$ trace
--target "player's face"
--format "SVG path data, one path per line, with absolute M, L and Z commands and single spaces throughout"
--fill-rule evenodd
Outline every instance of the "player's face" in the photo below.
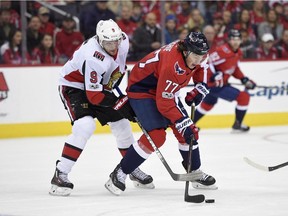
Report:
M 239 48 L 242 41 L 241 38 L 237 37 L 234 37 L 230 39 L 229 42 L 230 45 L 234 52 L 235 51 L 239 49 L 237 48 Z
M 119 46 L 121 42 L 121 40 L 116 40 L 118 41 L 103 41 L 102 44 L 103 47 L 108 54 L 112 56 L 116 55 L 118 51 Z
M 205 58 L 205 55 L 198 55 L 192 52 L 187 56 L 186 61 L 186 63 L 189 68 L 192 69 L 197 65 L 201 64 Z

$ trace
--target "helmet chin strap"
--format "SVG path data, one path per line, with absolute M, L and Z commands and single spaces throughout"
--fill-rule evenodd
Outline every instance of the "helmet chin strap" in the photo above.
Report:
M 190 51 L 184 51 L 186 52 L 186 56 L 183 51 L 183 55 L 185 59 L 184 58 L 186 66 L 191 70 L 192 70 L 196 67 L 191 68 L 188 66 L 187 61 L 188 56 L 193 52 Z

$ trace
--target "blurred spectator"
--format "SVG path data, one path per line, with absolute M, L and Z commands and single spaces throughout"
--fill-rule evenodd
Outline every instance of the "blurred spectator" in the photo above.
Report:
M 155 14 L 156 18 L 156 23 L 159 25 L 161 22 L 161 16 L 160 1 L 158 0 L 148 0 L 150 1 L 144 0 L 138 0 L 139 3 L 141 7 L 142 11 L 145 15 L 151 12 L 153 12 Z
M 108 10 L 107 2 L 109 1 L 105 1 L 101 0 L 100 1 L 94 2 L 92 6 L 86 11 L 82 11 L 80 15 L 80 23 L 81 31 L 84 35 L 85 39 L 87 39 L 95 35 L 96 33 L 96 27 L 97 23 L 101 20 L 107 20 L 111 19 L 115 21 L 116 17 L 114 13 L 109 9 Z
M 255 41 L 253 42 L 251 37 L 249 35 L 248 31 L 245 29 L 240 29 L 241 36 L 242 40 L 242 42 L 240 46 L 241 52 L 242 50 L 242 55 L 243 59 L 254 59 L 256 58 L 255 47 Z
M 122 6 L 121 14 L 120 19 L 116 22 L 122 31 L 126 33 L 128 36 L 130 41 L 133 37 L 133 33 L 136 29 L 138 27 L 136 23 L 131 20 L 132 11 L 132 7 L 128 6 Z
M 164 28 L 165 34 L 165 44 L 168 44 L 178 39 L 178 33 L 176 29 L 176 22 L 177 24 L 176 16 L 174 14 L 170 14 L 166 16 L 165 21 L 165 30 Z
M 245 30 L 250 38 L 250 42 L 253 42 L 254 45 L 256 45 L 256 36 L 253 28 L 250 21 L 250 14 L 248 10 L 246 9 L 244 9 L 240 12 L 239 19 L 238 23 L 234 25 L 234 28 L 240 30 Z
M 190 31 L 188 27 L 184 26 L 182 26 L 178 28 L 178 39 L 180 40 L 184 40 Z
M 211 25 L 206 25 L 203 29 L 203 34 L 205 35 L 208 42 L 209 47 L 210 49 L 209 48 L 209 53 L 212 53 L 216 47 L 215 38 L 216 33 L 214 27 Z
M 135 61 L 139 60 L 149 53 L 161 47 L 161 31 L 156 25 L 157 20 L 156 19 L 156 15 L 151 12 L 146 15 L 144 22 L 144 24 L 136 29 L 133 35 L 133 48 Z
M 122 31 L 126 33 L 129 38 L 129 50 L 127 58 L 127 61 L 133 60 L 133 46 L 132 48 L 133 34 L 135 30 L 136 30 L 138 26 L 137 23 L 133 22 L 131 19 L 132 11 L 132 7 L 125 5 L 123 5 L 122 8 L 121 12 L 120 19 L 116 22 Z
M 219 11 L 223 11 L 223 16 L 225 11 L 229 11 L 230 12 L 229 19 L 230 19 L 229 24 L 231 20 L 232 23 L 235 23 L 243 5 L 243 2 L 245 1 L 226 0 L 224 1 L 217 1 L 218 12 Z M 227 23 L 228 20 L 224 20 L 225 24 L 228 25 L 228 21 Z M 230 26 L 226 26 L 228 27 Z
M 21 53 L 21 48 L 22 34 L 20 30 L 14 29 L 9 32 L 9 38 L 8 42 L 6 42 L 1 46 L 0 51 L 2 62 L 4 64 L 9 64 L 18 65 L 22 63 L 23 63 Z
M 283 25 L 284 29 L 288 29 L 288 2 L 286 2 L 285 4 L 284 2 L 283 12 L 283 16 L 281 18 L 281 22 Z
M 274 9 L 269 9 L 269 11 L 267 13 L 267 20 L 259 24 L 258 29 L 258 34 L 259 38 L 263 38 L 261 37 L 266 33 L 271 33 L 276 40 L 280 39 L 283 31 L 283 26 L 282 24 L 278 22 L 278 18 L 277 14 Z
M 34 60 L 34 63 L 43 64 L 55 64 L 59 63 L 59 55 L 58 51 L 54 48 L 53 43 L 53 39 L 51 35 L 46 33 L 43 37 L 40 44 L 39 48 L 35 48 L 33 52 L 32 59 L 33 62 Z
M 224 27 L 225 25 L 225 33 L 227 33 L 228 35 L 229 30 L 233 28 L 232 17 L 231 11 L 227 10 L 224 10 L 222 15 L 223 23 Z
M 141 26 L 143 22 L 143 14 L 142 9 L 139 3 L 138 2 L 134 2 L 132 10 L 131 20 L 136 23 L 139 28 L 140 24 Z
M 3 8 L 5 9 L 1 9 L 0 13 L 0 46 L 4 44 L 5 42 L 9 41 L 9 38 L 10 32 L 14 32 L 16 29 L 15 25 L 10 23 L 11 13 L 10 15 L 10 11 L 11 10 Z
M 262 22 L 266 21 L 265 20 L 265 7 L 264 7 L 265 5 L 263 0 L 257 0 L 253 2 L 253 6 L 252 11 L 250 11 L 251 24 L 255 26 L 256 26 Z
M 38 11 L 38 15 L 40 19 L 41 23 L 41 28 L 40 26 L 39 32 L 43 34 L 49 34 L 53 36 L 54 35 L 55 25 L 51 22 L 49 22 L 50 16 L 50 10 L 48 8 L 41 6 Z
M 174 14 L 176 16 L 175 14 L 177 14 L 177 5 L 179 5 L 175 2 L 169 1 L 165 1 L 164 6 L 164 8 L 166 16 L 170 14 Z
M 213 16 L 213 28 L 214 28 L 216 33 L 214 41 L 215 41 L 216 46 L 224 45 L 223 44 L 227 41 L 225 41 L 227 37 L 227 33 L 225 33 L 225 30 L 226 28 L 224 24 L 223 18 L 221 13 L 215 13 Z
M 0 8 L 9 10 L 10 14 L 10 20 L 9 20 L 11 24 L 12 24 L 18 29 L 22 28 L 21 27 L 20 16 L 18 12 L 14 9 L 12 7 L 12 1 L 11 1 L 5 0 L 7 1 L 0 1 Z
M 268 1 L 268 4 L 269 8 L 274 9 L 279 19 L 278 21 L 281 21 L 281 18 L 284 12 L 283 2 L 284 3 L 286 1 L 287 3 L 287 0 L 275 0 L 272 0 Z
M 72 57 L 74 51 L 83 43 L 84 39 L 84 37 L 82 33 L 78 31 L 75 31 L 75 26 L 76 24 L 71 15 L 67 15 L 63 20 L 62 23 L 62 27 L 60 31 L 56 33 L 55 40 L 55 46 L 60 55 L 59 59 L 59 63 L 63 64 L 64 63 L 69 59 Z
M 116 0 L 118 1 L 113 0 L 109 0 L 107 4 L 107 8 L 111 10 L 115 15 L 116 16 L 116 20 L 120 19 L 123 8 L 124 7 L 128 7 L 130 10 L 131 11 L 133 6 L 133 2 L 130 0 Z
M 33 50 L 40 45 L 41 40 L 43 36 L 43 34 L 39 31 L 41 26 L 41 22 L 39 17 L 37 16 L 32 16 L 29 22 L 28 27 L 26 32 L 27 46 L 27 50 L 29 54 L 30 55 L 31 55 Z
M 191 6 L 191 1 L 181 1 L 180 5 L 181 7 L 180 12 L 181 13 L 177 14 L 178 26 L 176 27 L 180 27 L 186 24 L 187 23 L 189 18 L 190 18 Z
M 281 58 L 288 58 L 288 29 L 285 29 L 282 34 L 282 38 L 278 41 L 279 42 L 275 44 L 275 46 L 277 49 L 278 53 L 278 57 Z
M 187 21 L 188 28 L 192 29 L 193 28 L 197 27 L 198 28 L 202 31 L 203 27 L 204 27 L 205 23 L 203 16 L 201 14 L 200 10 L 196 8 L 193 8 L 191 12 L 188 20 Z
M 256 49 L 256 55 L 257 59 L 262 60 L 274 60 L 278 58 L 278 54 L 277 49 L 273 46 L 274 40 L 274 38 L 272 34 L 270 33 L 265 33 L 261 38 L 261 43 L 259 47 L 257 48 Z

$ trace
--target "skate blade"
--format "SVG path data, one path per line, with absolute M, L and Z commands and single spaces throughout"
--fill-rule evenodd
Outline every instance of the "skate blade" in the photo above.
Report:
M 111 179 L 109 179 L 105 184 L 105 188 L 114 195 L 119 196 L 122 192 L 123 191 L 118 188 L 113 184 Z
M 231 133 L 234 134 L 238 134 L 245 133 L 249 132 L 249 129 L 247 130 L 233 129 L 232 127 Z
M 69 196 L 71 194 L 72 190 L 71 188 L 64 187 L 60 187 L 56 185 L 51 185 L 51 190 L 50 188 L 49 194 L 55 196 Z
M 212 190 L 217 190 L 218 188 L 216 184 L 210 185 L 208 186 L 201 184 L 197 182 L 192 182 L 192 184 L 193 188 L 197 189 Z
M 154 186 L 153 182 L 146 184 L 142 184 L 137 181 L 134 181 L 132 180 L 133 183 L 136 188 L 147 189 L 154 189 L 155 188 L 155 184 Z

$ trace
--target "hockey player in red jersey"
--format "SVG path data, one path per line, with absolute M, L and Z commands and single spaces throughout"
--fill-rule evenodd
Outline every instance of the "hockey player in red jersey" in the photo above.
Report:
M 250 97 L 249 93 L 246 90 L 249 89 L 254 89 L 256 86 L 255 82 L 250 79 L 243 74 L 239 67 L 239 61 L 241 58 L 241 50 L 239 49 L 241 42 L 241 33 L 235 29 L 231 29 L 228 33 L 228 43 L 216 48 L 216 50 L 210 54 L 210 68 L 208 71 L 208 87 L 210 87 L 210 92 L 197 109 L 195 113 L 194 123 L 198 122 L 200 118 L 204 116 L 207 112 L 211 110 L 217 102 L 219 98 L 229 101 L 236 101 L 237 103 L 235 110 L 235 121 L 232 127 L 233 130 L 243 132 L 249 131 L 250 128 L 242 123 L 248 108 Z M 231 76 L 240 80 L 246 89 L 245 91 L 241 91 L 233 86 L 229 85 L 228 80 Z
M 178 96 L 179 90 L 186 86 L 192 77 L 196 85 L 190 94 L 189 101 L 198 105 L 208 92 L 205 85 L 206 81 L 206 69 L 208 66 L 204 60 L 209 49 L 206 38 L 203 33 L 195 32 L 190 32 L 183 41 L 177 41 L 162 47 L 158 50 L 151 53 L 136 63 L 130 74 L 128 83 L 127 92 L 131 106 L 136 114 L 138 120 L 147 131 L 155 144 L 159 148 L 164 144 L 166 137 L 165 131 L 168 127 L 172 127 L 175 134 L 179 141 L 183 146 L 180 150 L 183 160 L 184 168 L 188 160 L 188 143 L 191 143 L 192 135 L 198 141 L 198 129 L 189 117 Z M 143 134 L 138 141 L 133 143 L 129 148 L 126 154 L 111 174 L 105 186 L 111 193 L 118 195 L 126 189 L 125 182 L 126 176 L 147 159 L 154 151 L 146 136 Z M 193 151 L 192 172 L 201 173 L 201 177 L 197 182 L 203 186 L 209 186 L 214 185 L 215 179 L 211 176 L 206 174 L 200 170 L 200 158 L 198 145 L 197 141 L 193 143 Z
M 134 140 L 130 124 L 128 119 L 134 121 L 134 114 L 129 104 L 124 102 L 129 98 L 122 95 L 117 97 L 112 90 L 119 85 L 125 72 L 125 67 L 126 59 L 129 47 L 129 40 L 127 36 L 112 19 L 108 20 L 102 20 L 97 24 L 96 35 L 84 42 L 74 53 L 71 59 L 64 65 L 60 74 L 60 79 L 59 92 L 63 103 L 69 115 L 72 125 L 72 133 L 67 139 L 64 145 L 61 158 L 56 164 L 56 169 L 53 177 L 51 181 L 51 188 L 49 192 L 51 195 L 66 196 L 70 194 L 74 186 L 68 179 L 68 175 L 85 147 L 87 141 L 92 135 L 95 129 L 95 117 L 103 125 L 110 125 L 111 130 L 116 139 L 117 145 L 120 152 L 124 156 L 127 150 Z M 137 167 L 129 174 L 136 187 L 154 188 L 153 180 L 151 176 L 146 174 Z M 115 106 L 119 107 L 117 111 L 113 108 Z

